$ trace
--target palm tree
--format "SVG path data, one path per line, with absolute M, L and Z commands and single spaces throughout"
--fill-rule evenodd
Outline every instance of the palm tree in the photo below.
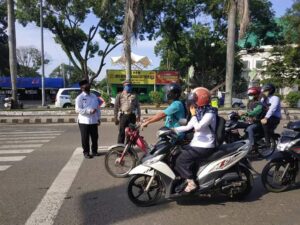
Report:
M 225 103 L 225 107 L 232 107 L 232 89 L 234 70 L 235 47 L 236 35 L 236 24 L 239 23 L 239 39 L 245 35 L 246 29 L 249 23 L 249 4 L 248 0 L 227 0 L 228 12 L 228 22 L 227 45 L 227 49 L 226 72 L 226 90 Z
M 17 89 L 16 84 L 17 70 L 17 66 L 16 47 L 16 41 L 15 22 L 14 4 L 14 0 L 7 0 L 7 6 L 8 22 L 8 26 L 9 54 L 10 73 L 11 75 L 12 95 L 13 101 L 14 99 L 13 106 L 11 107 L 16 107 L 17 101 Z
M 132 36 L 135 40 L 136 39 L 138 34 L 139 28 L 140 23 L 143 15 L 143 7 L 144 1 L 142 0 L 126 0 L 125 7 L 125 18 L 123 26 L 124 51 L 125 58 L 126 62 L 126 79 L 129 80 L 131 79 L 131 42 Z

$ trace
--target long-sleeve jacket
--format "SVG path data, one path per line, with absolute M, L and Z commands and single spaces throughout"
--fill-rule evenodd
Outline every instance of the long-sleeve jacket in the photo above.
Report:
M 270 118 L 272 116 L 276 117 L 280 119 L 281 117 L 281 107 L 280 98 L 278 96 L 274 96 L 274 95 L 262 100 L 263 102 L 269 106 L 269 108 L 266 114 L 265 118 Z
M 138 99 L 136 95 L 131 93 L 127 93 L 121 92 L 123 93 L 118 94 L 115 101 L 114 112 L 115 119 L 116 117 L 117 119 L 119 111 L 120 112 L 129 113 L 135 113 L 139 118 L 141 115 L 140 104 Z

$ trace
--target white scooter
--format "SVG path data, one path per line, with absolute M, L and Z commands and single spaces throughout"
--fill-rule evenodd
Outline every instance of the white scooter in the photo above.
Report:
M 131 178 L 128 185 L 128 195 L 130 200 L 138 206 L 149 206 L 157 203 L 161 198 L 163 194 L 167 198 L 179 197 L 183 195 L 183 191 L 186 185 L 186 181 L 177 176 L 174 168 L 176 159 L 181 150 L 180 144 L 176 134 L 167 128 L 163 128 L 158 131 L 158 136 L 159 140 L 150 153 L 143 159 L 143 163 L 133 169 L 129 174 Z M 249 194 L 253 186 L 253 177 L 251 170 L 255 171 L 246 157 L 251 148 L 248 140 L 244 140 L 220 146 L 216 152 L 197 167 L 198 171 L 196 181 L 199 185 L 195 193 L 203 195 L 224 194 L 232 198 L 241 198 Z

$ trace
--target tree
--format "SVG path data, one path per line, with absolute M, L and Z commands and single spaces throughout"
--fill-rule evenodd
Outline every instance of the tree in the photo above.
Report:
M 9 59 L 8 38 L 6 31 L 7 31 L 7 6 L 5 1 L 1 1 L 0 4 L 0 76 L 9 76 Z
M 16 54 L 17 54 L 17 58 L 19 69 L 18 77 L 27 77 L 40 76 L 38 72 L 36 72 L 40 69 L 41 65 L 41 52 L 37 49 L 33 47 L 20 47 L 19 49 L 18 47 Z M 49 59 L 45 59 L 43 64 L 48 64 L 50 60 Z
M 300 10 L 300 0 L 295 0 L 294 3 L 283 18 L 286 26 L 285 35 L 285 40 L 289 43 L 293 43 L 300 44 L 300 16 L 299 18 Z
M 124 17 L 123 14 L 122 1 L 110 1 L 110 4 L 104 7 L 104 1 L 93 0 L 89 1 L 79 0 L 65 0 L 67 1 L 56 0 L 48 1 L 44 2 L 44 27 L 50 30 L 55 36 L 55 41 L 60 44 L 63 50 L 66 54 L 75 68 L 82 73 L 82 78 L 90 80 L 91 84 L 96 77 L 100 74 L 105 63 L 105 59 L 110 53 L 115 48 L 123 42 L 116 39 L 121 33 L 122 21 Z M 24 0 L 19 0 L 17 3 L 17 15 L 20 22 L 24 25 L 30 22 L 33 22 L 39 26 L 39 0 L 34 0 L 30 1 Z M 99 66 L 96 72 L 92 75 L 88 67 L 88 60 L 97 56 L 99 57 Z M 87 17 L 91 15 L 95 17 L 97 22 L 89 27 L 86 33 L 83 25 Z M 97 36 L 106 42 L 105 47 L 100 48 L 99 41 L 95 41 Z
M 11 79 L 12 93 L 12 97 L 14 101 L 13 105 L 12 106 L 13 108 L 17 107 L 17 88 L 16 84 L 17 70 L 16 48 L 16 41 L 15 24 L 15 20 L 14 1 L 12 0 L 7 0 L 7 9 L 8 19 L 8 23 L 9 51 L 9 55 L 10 73 Z

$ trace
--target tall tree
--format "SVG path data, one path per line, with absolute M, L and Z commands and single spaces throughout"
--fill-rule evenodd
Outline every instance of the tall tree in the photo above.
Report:
M 58 0 L 47 0 L 44 4 L 44 27 L 50 30 L 55 36 L 55 41 L 60 44 L 63 50 L 66 54 L 75 68 L 82 73 L 83 78 L 88 80 L 92 83 L 95 78 L 99 76 L 105 64 L 105 60 L 112 50 L 123 42 L 117 38 L 122 32 L 122 25 L 124 8 L 122 1 L 112 1 L 104 7 L 104 1 L 93 0 L 89 1 L 83 0 L 68 0 L 64 1 Z M 17 3 L 17 15 L 20 22 L 25 25 L 29 22 L 35 22 L 39 27 L 39 0 L 34 0 L 30 1 L 24 0 L 19 0 Z M 92 76 L 88 67 L 89 60 L 97 56 L 99 57 L 99 65 L 97 70 Z M 90 25 L 88 29 L 84 29 L 85 21 L 88 16 L 96 17 L 94 24 Z M 100 49 L 100 42 L 95 39 L 102 39 L 106 44 Z
M 7 28 L 7 5 L 5 1 L 0 1 L 0 76 L 9 76 L 9 52 L 8 45 Z
M 10 71 L 11 79 L 12 91 L 12 95 L 13 101 L 14 99 L 13 107 L 17 107 L 17 88 L 16 84 L 17 70 L 16 48 L 16 41 L 15 22 L 15 15 L 14 4 L 14 0 L 7 0 L 7 4 L 8 22 L 8 29 L 9 49 L 9 55 Z

